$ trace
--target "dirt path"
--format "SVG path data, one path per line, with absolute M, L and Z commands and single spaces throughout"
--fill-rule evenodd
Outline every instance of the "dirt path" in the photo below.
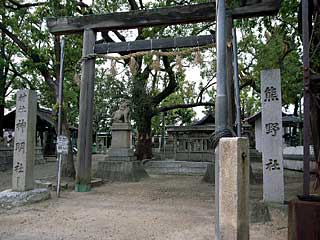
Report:
M 150 178 L 136 183 L 107 183 L 94 189 L 88 193 L 78 193 L 71 191 L 62 192 L 60 200 L 56 198 L 54 192 L 48 201 L 6 211 L 0 211 L 0 240 L 110 240 L 153 240 L 214 240 L 214 185 L 201 182 L 201 176 L 176 176 L 152 175 Z M 272 221 L 264 224 L 250 224 L 250 240 L 282 240 L 287 239 L 287 214 L 284 208 L 271 208 Z M 298 176 L 289 174 L 286 178 L 287 184 L 286 190 L 287 194 L 294 196 L 301 188 Z M 40 177 L 54 174 L 55 168 L 55 163 L 49 163 L 36 166 L 36 173 Z M 250 199 L 261 199 L 262 193 L 261 184 L 251 185 Z M 10 184 L 11 173 L 0 173 L 1 189 Z M 5 181 L 9 181 L 6 186 Z
M 45 202 L 4 212 L 0 216 L 0 239 L 17 240 L 50 240 L 65 239 L 70 240 L 86 239 L 90 240 L 99 239 L 133 240 L 148 239 L 197 240 L 214 239 L 214 186 L 200 182 L 200 177 L 184 176 L 151 176 L 150 179 L 137 183 L 120 183 L 106 184 L 88 193 L 63 192 L 60 199 L 53 198 Z M 251 239 L 286 239 L 286 215 L 276 209 L 271 212 L 275 221 L 265 224 L 251 224 Z

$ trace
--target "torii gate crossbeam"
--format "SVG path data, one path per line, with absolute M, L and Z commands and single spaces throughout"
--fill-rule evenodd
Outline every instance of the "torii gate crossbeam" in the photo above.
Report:
M 81 81 L 80 102 L 79 134 L 78 135 L 79 143 L 78 162 L 76 184 L 76 191 L 89 191 L 91 179 L 91 156 L 92 134 L 92 116 L 94 89 L 93 90 L 94 78 L 95 58 L 87 58 L 88 55 L 94 55 L 94 51 L 96 38 L 96 32 L 101 31 L 127 29 L 169 25 L 183 24 L 215 21 L 216 15 L 215 1 L 210 3 L 146 10 L 123 12 L 100 15 L 92 15 L 77 17 L 48 18 L 47 25 L 50 32 L 56 35 L 77 34 L 83 34 L 83 56 Z M 229 18 L 245 18 L 277 14 L 280 6 L 280 0 L 261 0 L 254 4 L 238 7 L 231 9 L 227 9 L 226 14 Z M 226 79 L 221 80 L 226 82 Z

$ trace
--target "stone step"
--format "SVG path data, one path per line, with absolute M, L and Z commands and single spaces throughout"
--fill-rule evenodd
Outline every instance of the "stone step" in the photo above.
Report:
M 100 186 L 104 183 L 102 179 L 100 178 L 95 178 L 91 179 L 91 187 L 96 187 Z
M 152 161 L 146 162 L 144 166 L 147 172 L 151 174 L 160 174 L 189 175 L 204 175 L 207 167 L 208 162 L 200 162 L 180 161 L 170 160 L 167 160 L 163 161 Z
M 53 184 L 51 183 L 53 182 L 42 180 L 35 180 L 34 183 L 34 187 L 37 188 L 44 188 L 51 189 Z

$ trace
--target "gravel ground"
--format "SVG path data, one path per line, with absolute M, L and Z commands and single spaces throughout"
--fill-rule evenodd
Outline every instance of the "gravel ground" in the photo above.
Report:
M 88 193 L 77 193 L 73 191 L 63 191 L 58 200 L 53 192 L 51 200 L 10 210 L 1 210 L 0 215 L 0 240 L 6 240 L 83 240 L 87 239 L 94 240 L 133 240 L 150 239 L 163 240 L 167 239 L 178 240 L 214 240 L 214 185 L 202 182 L 200 176 L 186 176 L 152 175 L 150 178 L 136 183 L 107 183 L 94 189 Z M 266 223 L 250 224 L 250 240 L 263 240 L 267 239 L 278 240 L 287 239 L 287 213 L 286 206 L 271 207 L 272 221 Z M 290 198 L 296 195 L 301 190 L 301 173 L 286 172 L 286 195 Z M 56 167 L 54 161 L 46 164 L 36 166 L 35 171 L 36 178 L 43 178 L 54 175 Z M 262 188 L 259 182 L 251 186 L 250 201 L 262 199 Z M 0 190 L 10 187 L 11 172 L 0 173 Z

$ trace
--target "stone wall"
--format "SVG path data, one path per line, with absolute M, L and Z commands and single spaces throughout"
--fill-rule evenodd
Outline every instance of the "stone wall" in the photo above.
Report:
M 11 169 L 12 169 L 13 163 L 13 147 L 1 146 L 0 146 L 0 171 L 5 171 Z M 35 160 L 35 164 L 41 164 L 46 162 L 43 155 L 43 151 L 42 147 L 36 147 L 35 151 L 35 155 L 36 159 Z
M 304 163 L 303 160 L 303 146 L 298 146 L 294 147 L 287 147 L 283 149 L 284 167 L 285 168 L 290 170 L 303 171 L 304 166 L 303 168 Z M 310 146 L 310 172 L 316 172 L 317 168 L 317 164 L 315 160 L 314 151 L 313 146 Z
M 36 147 L 35 150 L 35 164 L 42 164 L 46 162 L 43 154 L 43 148 L 41 147 Z
M 1 146 L 0 147 L 0 171 L 5 171 L 12 168 L 13 164 L 13 147 Z
M 213 161 L 214 154 L 213 153 L 213 149 L 209 148 L 209 144 L 208 139 L 202 138 L 199 138 L 195 139 L 182 139 L 186 141 L 179 141 L 175 148 L 174 144 L 165 144 L 165 149 L 159 152 L 154 154 L 155 159 L 158 160 L 171 159 L 175 159 L 176 161 L 180 161 L 203 162 L 209 162 Z
M 202 176 L 205 174 L 208 163 L 209 162 L 191 162 L 183 161 L 168 160 L 164 161 L 147 161 L 144 165 L 145 168 L 148 174 L 165 174 L 184 175 L 197 175 Z

